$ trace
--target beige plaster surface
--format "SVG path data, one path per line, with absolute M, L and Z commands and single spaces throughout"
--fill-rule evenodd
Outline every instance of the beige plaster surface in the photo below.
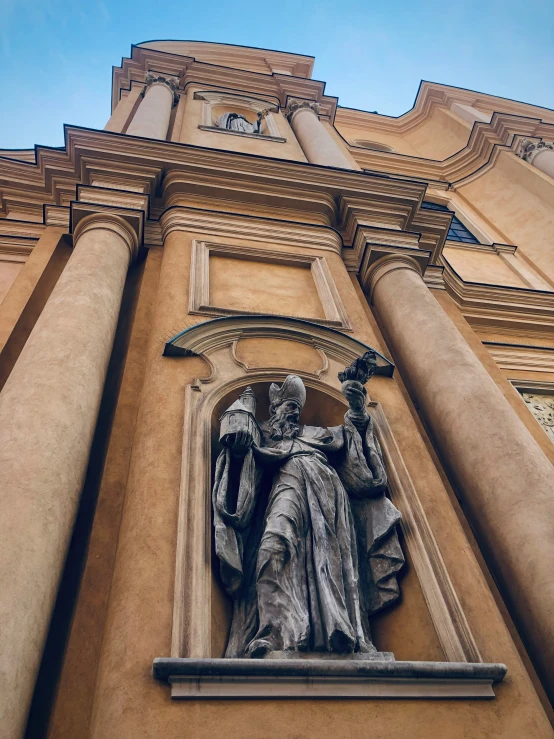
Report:
M 523 288 L 529 288 L 529 284 L 496 253 L 446 246 L 443 251 L 443 255 L 454 270 L 464 281 L 509 286 Z
M 25 262 L 5 261 L 0 260 L 0 305 L 8 292 L 22 268 Z
M 168 687 L 152 680 L 150 669 L 152 658 L 170 654 L 176 538 L 185 386 L 195 378 L 210 375 L 210 370 L 200 358 L 165 358 L 161 356 L 165 338 L 203 318 L 187 316 L 191 240 L 204 235 L 171 232 L 166 241 L 147 359 L 147 367 L 137 424 L 95 695 L 90 739 L 151 738 L 162 735 L 200 739 L 220 735 L 269 739 L 334 735 L 365 739 L 369 725 L 374 736 L 414 739 L 433 737 L 455 739 L 481 739 L 485 736 L 519 739 L 545 739 L 553 734 L 453 508 L 427 446 L 395 380 L 379 377 L 372 379 L 371 396 L 381 402 L 429 520 L 484 660 L 507 662 L 510 677 L 497 688 L 494 702 L 458 701 L 363 701 L 352 704 L 341 701 L 211 701 L 171 703 Z M 406 603 L 374 625 L 379 642 L 393 645 L 399 654 L 437 657 L 437 644 L 426 607 L 408 565 L 406 577 Z M 339 256 L 329 255 L 329 266 L 358 338 L 386 352 Z M 314 367 L 304 348 L 294 357 L 295 366 Z M 256 363 L 263 364 L 265 348 L 261 345 Z M 217 622 L 225 624 L 224 607 Z M 253 361 L 254 346 L 249 347 L 249 360 Z
M 441 160 L 445 159 L 458 151 L 467 145 L 471 127 L 448 109 L 439 107 L 433 107 L 431 116 L 420 126 L 406 134 L 406 139 L 411 145 L 420 157 Z
M 501 152 L 493 168 L 477 179 L 459 188 L 459 192 L 487 219 L 491 221 L 504 236 L 503 242 L 516 244 L 519 250 L 528 257 L 536 268 L 552 281 L 554 280 L 554 252 L 551 247 L 554 237 L 554 180 L 514 155 L 510 152 Z
M 44 231 L 12 285 L 0 306 L 0 389 L 2 388 L 16 361 L 71 253 L 70 245 L 62 238 L 64 229 L 48 226 Z
M 162 249 L 150 248 L 144 268 L 115 415 L 112 428 L 88 551 L 88 556 L 80 587 L 48 734 L 50 739 L 73 739 L 86 736 L 91 713 L 98 665 L 124 502 L 128 472 L 145 369 L 146 357 L 162 254 Z
M 502 583 L 503 589 L 542 678 L 548 686 L 554 677 L 551 671 L 554 655 L 548 650 L 553 643 L 551 612 L 554 607 L 548 550 L 552 544 L 548 532 L 554 524 L 554 503 L 551 493 L 554 482 L 554 468 L 447 316 L 440 308 L 416 271 L 392 260 L 375 268 L 372 300 L 398 362 L 433 432 L 439 448 L 452 471 L 485 551 Z
M 134 85 L 129 92 L 129 93 L 121 98 L 103 130 L 120 133 L 124 130 L 135 107 L 143 91 L 143 86 L 139 85 Z
M 325 363 L 321 353 L 314 347 L 292 341 L 270 338 L 242 338 L 238 343 L 236 349 L 237 359 L 252 368 L 257 367 L 285 367 L 293 372 L 301 370 L 311 372 L 315 374 L 324 371 Z
M 405 136 L 397 135 L 379 130 L 373 130 L 369 125 L 367 128 L 350 126 L 345 125 L 340 122 L 340 112 L 335 121 L 335 127 L 342 137 L 351 144 L 355 144 L 356 140 L 365 140 L 380 143 L 393 148 L 396 152 L 413 156 L 417 156 L 417 152 Z M 356 157 L 356 148 L 351 151 L 352 156 Z
M 262 262 L 244 259 L 235 259 L 218 256 L 209 256 L 209 272 L 210 304 L 218 307 L 244 311 L 275 313 L 310 318 L 326 318 L 317 291 L 309 265 L 297 266 Z
M 123 235 L 127 231 L 118 224 L 119 233 L 111 223 L 110 228 L 83 230 L 65 270 L 57 283 L 0 395 L 0 492 L 2 508 L 11 514 L 0 519 L 1 602 L 0 607 L 1 660 L 0 671 L 0 734 L 14 739 L 22 735 L 47 630 L 84 477 L 110 353 L 126 274 L 130 259 L 130 247 Z

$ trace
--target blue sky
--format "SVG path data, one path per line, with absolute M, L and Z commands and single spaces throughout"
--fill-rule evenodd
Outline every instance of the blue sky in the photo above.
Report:
M 152 39 L 176 38 L 215 41 L 271 48 L 315 55 L 314 77 L 327 82 L 327 93 L 338 96 L 341 105 L 397 116 L 411 108 L 421 78 L 482 91 L 554 108 L 554 0 L 538 0 L 529 6 L 512 0 L 410 0 L 340 0 L 269 0 L 244 2 L 223 0 L 165 0 L 161 2 L 137 0 L 0 0 L 1 111 L 0 124 L 0 148 L 31 148 L 35 143 L 62 146 L 64 122 L 102 129 L 110 114 L 111 67 L 130 54 L 130 44 Z

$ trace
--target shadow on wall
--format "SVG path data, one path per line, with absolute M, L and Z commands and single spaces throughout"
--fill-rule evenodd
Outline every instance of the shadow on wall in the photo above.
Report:
M 397 660 L 443 661 L 445 657 L 439 642 L 416 575 L 411 563 L 401 532 L 399 532 L 402 546 L 407 562 L 398 577 L 402 595 L 397 605 L 383 611 L 371 619 L 372 640 L 379 651 L 393 651 Z M 217 658 L 224 656 L 232 617 L 232 602 L 223 587 L 219 574 L 219 568 L 214 546 L 214 538 L 211 534 L 212 595 L 211 630 L 212 635 L 211 656 Z M 343 424 L 344 414 L 348 408 L 346 404 L 318 389 L 308 387 L 306 404 L 303 409 L 301 418 L 302 424 L 327 427 Z M 236 400 L 246 387 L 246 385 L 225 395 L 215 407 L 211 421 L 211 478 L 213 486 L 215 464 L 222 447 L 219 441 L 220 419 L 227 408 Z M 266 420 L 270 414 L 268 397 L 270 382 L 253 382 L 251 386 L 257 401 L 256 417 L 258 421 Z M 210 500 L 210 529 L 211 533 L 211 504 Z

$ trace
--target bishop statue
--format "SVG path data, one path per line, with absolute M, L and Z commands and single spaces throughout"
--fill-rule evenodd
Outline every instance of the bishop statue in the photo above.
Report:
M 377 654 L 370 635 L 369 617 L 400 597 L 396 576 L 404 561 L 396 530 L 401 515 L 387 496 L 387 477 L 372 418 L 367 411 L 364 384 L 376 368 L 374 352 L 368 352 L 338 376 L 349 407 L 341 426 L 324 428 L 302 425 L 300 421 L 307 391 L 301 378 L 290 374 L 281 385 L 270 385 L 270 419 L 259 424 L 255 419 L 255 397 L 249 387 L 222 417 L 221 441 L 224 446 L 217 461 L 213 491 L 215 543 L 223 583 L 233 602 L 233 615 L 226 657 L 264 658 L 314 656 L 322 657 L 371 658 Z

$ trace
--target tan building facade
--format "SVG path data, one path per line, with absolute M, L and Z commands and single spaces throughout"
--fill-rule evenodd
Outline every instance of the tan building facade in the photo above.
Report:
M 66 126 L 64 147 L 0 152 L 0 564 L 0 735 L 7 738 L 124 739 L 240 737 L 246 739 L 334 737 L 400 739 L 545 739 L 554 735 L 554 574 L 554 111 L 436 83 L 422 82 L 413 109 L 397 118 L 340 107 L 311 76 L 314 58 L 275 51 L 199 42 L 157 41 L 139 44 L 113 73 L 112 115 L 103 131 Z M 263 415 L 270 385 L 297 374 L 308 389 L 302 423 L 328 428 L 340 424 L 348 407 L 336 375 L 370 348 L 377 352 L 378 371 L 368 384 L 368 407 L 388 477 L 387 495 L 403 516 L 398 535 L 406 561 L 398 576 L 401 599 L 371 619 L 372 638 L 378 651 L 393 653 L 395 661 L 305 668 L 269 660 L 224 661 L 233 608 L 220 577 L 213 537 L 211 496 L 222 414 L 250 385 Z

